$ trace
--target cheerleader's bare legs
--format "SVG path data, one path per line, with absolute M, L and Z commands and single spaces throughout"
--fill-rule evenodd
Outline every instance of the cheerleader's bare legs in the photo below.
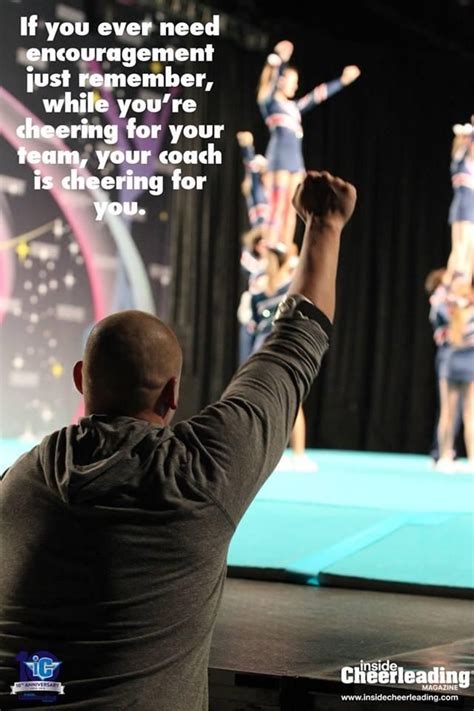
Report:
M 453 128 L 454 136 L 451 153 L 451 171 L 453 190 L 453 197 L 450 208 L 449 221 L 451 225 L 451 252 L 448 262 L 448 267 L 445 279 L 447 282 L 457 272 L 462 274 L 467 284 L 471 283 L 474 272 L 474 135 L 473 116 L 470 123 L 464 124 L 456 124 Z
M 290 444 L 292 451 L 295 456 L 301 456 L 305 454 L 306 434 L 306 426 L 304 413 L 302 407 L 300 407 L 295 422 L 290 439 Z
M 448 262 L 448 276 L 457 272 L 462 272 L 465 276 L 467 282 L 471 281 L 474 274 L 474 222 L 464 221 L 457 221 L 452 224 L 452 230 L 451 234 L 452 240 L 452 247 L 450 256 Z
M 438 437 L 439 453 L 438 468 L 443 469 L 449 469 L 449 464 L 454 462 L 454 445 L 456 420 L 460 399 L 463 395 L 461 386 L 456 386 L 444 378 L 439 381 L 440 397 L 440 414 L 438 426 Z
M 463 418 L 465 444 L 468 461 L 473 474 L 474 472 L 474 382 L 467 383 L 467 386 L 464 395 Z

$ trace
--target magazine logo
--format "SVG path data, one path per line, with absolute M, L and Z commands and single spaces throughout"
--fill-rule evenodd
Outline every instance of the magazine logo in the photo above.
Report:
M 15 659 L 19 662 L 19 672 L 20 680 L 11 687 L 11 695 L 18 695 L 18 699 L 22 701 L 38 700 L 44 703 L 54 703 L 58 696 L 65 694 L 64 687 L 58 680 L 62 662 L 52 653 L 42 650 L 31 654 L 22 650 Z
M 387 685 L 421 685 L 424 691 L 443 691 L 465 689 L 470 687 L 470 670 L 448 670 L 443 666 L 435 666 L 430 669 L 407 669 L 389 660 L 369 662 L 361 660 L 357 666 L 346 666 L 341 669 L 341 683 L 346 684 Z

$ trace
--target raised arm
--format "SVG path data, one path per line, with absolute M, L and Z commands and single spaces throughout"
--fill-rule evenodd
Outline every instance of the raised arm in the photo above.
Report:
M 268 218 L 268 199 L 262 176 L 266 168 L 266 158 L 262 155 L 256 154 L 253 141 L 253 137 L 251 133 L 247 131 L 237 133 L 237 140 L 241 149 L 242 158 L 245 170 L 245 176 L 242 186 L 242 191 L 247 203 L 248 216 L 251 227 L 254 228 L 265 223 Z
M 334 317 L 335 305 L 335 290 L 341 231 L 350 218 L 354 209 L 356 200 L 356 190 L 351 184 L 326 172 L 308 172 L 306 179 L 298 188 L 294 197 L 293 204 L 298 214 L 305 223 L 305 232 L 300 257 L 289 290 L 288 294 L 299 294 L 310 300 L 332 322 Z
M 452 158 L 456 161 L 461 161 L 469 150 L 471 150 L 474 142 L 474 130 L 473 123 L 474 115 L 471 119 L 471 123 L 461 124 L 455 124 L 453 127 L 453 132 L 454 136 L 452 148 Z
M 222 510 L 232 525 L 236 525 L 260 487 L 276 466 L 286 446 L 300 405 L 307 395 L 319 369 L 322 358 L 329 344 L 334 297 L 340 234 L 354 208 L 356 191 L 351 185 L 326 173 L 310 173 L 295 197 L 295 205 L 306 224 L 302 253 L 291 288 L 292 294 L 300 294 L 314 304 L 287 296 L 281 306 L 272 331 L 260 350 L 242 366 L 218 402 L 204 409 L 200 414 L 176 426 L 175 433 L 185 444 L 189 456 L 187 474 Z
M 257 101 L 261 107 L 271 99 L 277 88 L 278 79 L 284 70 L 293 52 L 293 44 L 287 40 L 283 40 L 276 45 L 273 53 L 269 54 L 259 79 L 259 83 L 257 93 Z
M 354 65 L 350 65 L 345 67 L 341 75 L 338 79 L 323 83 L 317 86 L 310 92 L 297 101 L 297 105 L 301 113 L 304 113 L 327 99 L 356 80 L 360 75 L 360 69 Z

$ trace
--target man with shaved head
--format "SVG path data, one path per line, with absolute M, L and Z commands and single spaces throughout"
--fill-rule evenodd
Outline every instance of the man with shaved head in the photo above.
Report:
M 65 691 L 56 698 L 59 708 L 82 711 L 205 711 L 208 706 L 207 670 L 211 638 L 225 578 L 227 551 L 236 527 L 255 495 L 281 458 L 300 405 L 310 389 L 328 345 L 335 305 L 335 285 L 341 232 L 355 206 L 355 189 L 330 173 L 310 173 L 295 194 L 294 204 L 306 227 L 300 259 L 289 293 L 280 306 L 272 332 L 263 347 L 242 366 L 220 399 L 192 418 L 169 427 L 177 405 L 182 359 L 181 349 L 173 332 L 153 315 L 130 310 L 111 315 L 96 325 L 87 342 L 83 361 L 74 366 L 74 380 L 85 401 L 85 418 L 48 436 L 6 471 L 0 486 L 0 535 L 2 575 L 0 581 L 0 709 L 25 708 L 25 698 L 19 698 L 14 684 L 23 684 L 28 708 L 36 711 L 53 699 L 57 669 Z M 41 684 L 30 672 L 42 668 Z
M 179 381 L 182 364 L 182 351 L 174 332 L 154 315 L 138 311 L 124 311 L 112 315 L 99 322 L 92 331 L 86 344 L 84 359 L 75 365 L 73 375 L 77 389 L 84 394 L 86 412 L 91 413 L 106 413 L 110 415 L 128 415 L 160 424 L 168 424 L 177 405 Z

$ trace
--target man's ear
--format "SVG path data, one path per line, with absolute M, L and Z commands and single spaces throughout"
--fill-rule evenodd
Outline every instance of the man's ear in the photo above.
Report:
M 175 377 L 171 377 L 167 382 L 162 389 L 154 408 L 154 412 L 167 422 L 171 421 L 173 414 L 171 413 L 177 409 L 178 401 L 179 378 Z
M 79 361 L 74 364 L 73 370 L 73 378 L 75 386 L 79 393 L 83 395 L 83 361 Z
M 178 378 L 172 376 L 168 381 L 164 387 L 162 393 L 165 402 L 168 408 L 172 410 L 176 410 L 178 405 L 178 389 L 179 387 Z

